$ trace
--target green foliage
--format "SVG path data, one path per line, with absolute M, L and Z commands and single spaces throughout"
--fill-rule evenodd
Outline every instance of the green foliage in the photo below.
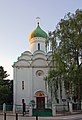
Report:
M 79 102 L 81 100 L 82 96 L 81 97 L 82 81 L 82 69 L 80 59 L 82 59 L 82 10 L 77 9 L 74 14 L 69 13 L 66 15 L 65 15 L 64 19 L 61 19 L 59 23 L 57 25 L 56 29 L 53 33 L 52 44 L 52 51 L 54 51 L 52 55 L 53 56 L 52 58 L 54 62 L 54 64 L 53 69 L 50 70 L 47 77 L 48 78 L 47 80 L 49 84 L 50 87 L 51 85 L 53 89 L 53 87 L 56 89 L 55 85 L 52 83 L 56 83 L 57 80 L 59 84 L 63 83 L 60 81 L 64 81 L 64 86 L 65 84 L 66 93 L 68 90 L 69 94 L 69 98 L 70 97 L 76 96 Z M 53 40 L 54 42 L 56 44 L 53 44 Z
M 1 65 L 0 67 L 0 80 L 3 80 L 10 75 L 7 74 L 7 71 L 4 71 L 4 69 Z
M 0 104 L 6 103 L 7 104 L 12 104 L 13 100 L 13 81 L 11 80 L 6 80 L 4 81 L 0 81 Z
M 63 75 L 65 83 L 65 86 L 68 91 L 69 89 L 69 93 L 73 95 L 76 94 L 77 94 L 78 99 L 80 99 L 81 98 L 80 93 L 81 95 L 80 84 L 81 80 L 80 75 L 81 73 L 79 72 L 80 60 L 81 56 L 82 58 L 82 11 L 78 9 L 78 10 L 75 11 L 75 14 L 68 13 L 64 18 L 65 19 L 61 19 L 61 20 L 57 26 L 56 33 L 57 36 L 60 41 L 58 50 L 61 56 L 61 58 L 63 62 L 65 65 L 65 74 Z M 74 92 L 76 91 L 76 87 L 78 92 Z
M 5 69 L 1 66 L 0 67 L 0 104 L 6 103 L 7 105 L 7 103 L 10 104 L 13 102 L 13 81 L 11 80 L 6 80 L 6 77 L 10 76 L 6 73 L 8 72 L 3 70 Z

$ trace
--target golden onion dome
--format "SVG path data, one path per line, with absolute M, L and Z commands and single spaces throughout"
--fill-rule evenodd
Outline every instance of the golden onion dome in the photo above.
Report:
M 47 33 L 40 28 L 39 23 L 38 21 L 38 24 L 35 30 L 30 33 L 30 40 L 35 37 L 38 37 L 47 38 Z

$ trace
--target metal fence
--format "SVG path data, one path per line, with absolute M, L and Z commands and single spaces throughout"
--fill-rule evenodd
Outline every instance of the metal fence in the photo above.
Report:
M 62 111 L 68 112 L 69 110 L 69 106 L 67 105 L 59 104 L 55 104 L 56 108 L 56 112 L 64 112 Z M 53 109 L 52 106 L 52 104 L 50 103 L 43 105 L 41 103 L 39 107 L 41 108 L 48 109 Z M 37 108 L 37 104 L 27 104 L 26 107 L 26 111 L 30 110 L 29 109 L 29 108 L 36 109 Z M 6 104 L 5 105 L 5 109 L 4 107 L 5 111 L 13 111 L 13 105 L 11 104 L 12 105 Z M 22 112 L 22 105 L 15 105 L 15 111 L 18 112 Z M 72 108 L 73 112 L 74 110 L 78 110 L 77 104 L 72 104 Z M 3 111 L 3 105 L 0 105 L 0 111 Z
M 69 112 L 69 106 L 67 105 L 62 105 L 58 104 L 60 105 L 56 105 L 56 113 L 62 113 Z
M 4 110 L 3 109 L 3 105 L 0 105 L 0 111 Z
M 13 105 L 9 105 L 5 104 L 5 107 L 3 103 L 3 105 L 0 105 L 0 111 L 4 111 L 2 110 L 9 111 L 13 111 Z
M 16 103 L 15 108 L 15 112 L 17 112 L 21 113 L 23 108 L 23 105 L 17 105 Z M 27 104 L 29 105 L 26 105 L 25 110 L 27 114 L 29 110 L 32 106 L 31 104 Z

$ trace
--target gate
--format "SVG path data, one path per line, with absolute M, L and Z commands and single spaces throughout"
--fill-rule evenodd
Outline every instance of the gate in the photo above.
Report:
M 32 115 L 35 116 L 46 116 L 44 117 L 48 116 L 52 116 L 52 105 L 50 104 L 45 104 L 41 103 L 43 104 L 39 103 L 38 104 L 39 107 L 38 108 L 36 103 L 35 106 L 32 110 Z M 40 108 L 40 106 L 41 106 L 41 107 Z

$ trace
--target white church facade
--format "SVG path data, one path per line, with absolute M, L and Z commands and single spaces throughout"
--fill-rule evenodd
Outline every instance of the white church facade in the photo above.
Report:
M 14 106 L 17 105 L 22 105 L 22 100 L 24 100 L 26 104 L 28 104 L 32 101 L 36 101 L 35 102 L 37 108 L 41 107 L 40 104 L 44 103 L 44 107 L 46 107 L 47 101 L 51 99 L 51 95 L 46 87 L 48 87 L 45 84 L 44 77 L 47 76 L 49 70 L 52 65 L 51 61 L 52 59 L 52 52 L 46 52 L 45 43 L 45 42 L 47 38 L 47 33 L 41 29 L 41 28 L 38 22 L 36 29 L 30 34 L 29 42 L 30 40 L 30 50 L 28 51 L 23 52 L 19 58 L 18 56 L 18 60 L 14 63 L 13 67 L 14 85 L 14 96 L 13 98 Z M 15 106 L 14 109 L 16 109 Z M 60 95 L 59 98 L 60 100 Z

